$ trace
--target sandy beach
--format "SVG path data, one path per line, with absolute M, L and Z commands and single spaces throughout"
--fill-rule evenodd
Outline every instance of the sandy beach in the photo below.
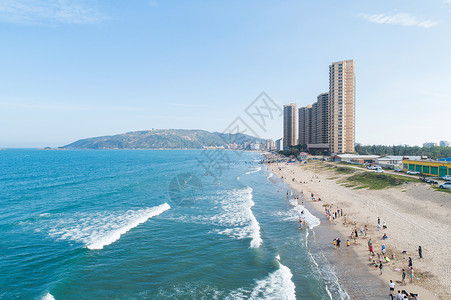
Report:
M 330 221 L 330 227 L 341 233 L 343 238 L 342 247 L 346 247 L 345 242 L 349 239 L 359 261 L 368 268 L 368 272 L 374 273 L 373 280 L 381 280 L 387 287 L 387 298 L 389 293 L 388 283 L 392 280 L 395 284 L 395 295 L 398 290 L 405 290 L 409 293 L 419 294 L 419 299 L 450 299 L 451 295 L 449 288 L 451 284 L 451 257 L 450 253 L 451 249 L 451 194 L 434 190 L 429 185 L 419 182 L 409 182 L 397 187 L 379 190 L 359 189 L 344 186 L 342 180 L 348 175 L 338 174 L 331 168 L 324 167 L 328 163 L 318 162 L 310 162 L 302 166 L 298 164 L 274 163 L 269 165 L 270 171 L 280 177 L 309 202 L 318 212 L 325 213 L 325 205 L 332 205 L 332 211 L 343 208 L 343 216 Z M 391 258 L 393 253 L 396 258 L 383 265 L 383 274 L 379 276 L 380 270 L 370 265 L 368 246 L 368 239 L 371 239 L 375 253 L 381 253 L 382 244 L 386 245 L 386 256 Z M 413 283 L 410 283 L 410 274 L 408 270 L 408 260 L 411 256 L 414 272 Z M 351 233 L 356 227 L 360 236 L 354 242 L 351 238 Z M 402 269 L 407 270 L 406 285 L 401 285 Z M 361 236 L 359 231 L 360 227 L 368 226 L 367 236 Z M 423 250 L 423 258 L 419 258 L 418 249 L 420 245 Z M 321 197 L 321 201 L 311 201 L 311 193 L 317 199 Z M 376 228 L 380 217 L 381 229 Z M 385 240 L 381 239 L 384 233 L 389 237 Z M 385 221 L 387 229 L 381 228 Z M 372 259 L 378 260 L 377 254 Z

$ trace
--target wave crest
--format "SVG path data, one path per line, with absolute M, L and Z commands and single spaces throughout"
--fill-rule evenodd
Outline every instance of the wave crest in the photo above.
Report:
M 117 241 L 120 237 L 131 229 L 145 222 L 149 219 L 162 213 L 170 208 L 169 204 L 165 203 L 155 207 L 136 210 L 129 210 L 120 214 L 116 213 L 109 213 L 81 215 L 79 218 L 60 220 L 50 231 L 50 236 L 84 243 L 88 249 L 94 250 L 98 250 Z

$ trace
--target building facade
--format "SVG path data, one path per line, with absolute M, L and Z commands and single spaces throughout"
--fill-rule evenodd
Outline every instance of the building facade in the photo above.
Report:
M 451 162 L 443 161 L 421 160 L 403 160 L 403 171 L 417 171 L 426 176 L 435 176 L 442 177 L 446 175 L 451 175 Z
M 293 108 L 296 104 L 284 105 L 284 147 L 285 149 L 292 145 L 297 144 L 306 145 L 310 149 L 314 149 L 322 151 L 328 151 L 332 154 L 353 153 L 355 150 L 355 64 L 354 60 L 346 60 L 332 63 L 329 67 L 329 92 L 323 93 L 317 96 L 317 101 L 311 105 L 299 108 L 298 113 L 299 118 L 297 128 L 298 132 L 296 144 L 292 135 L 295 130 L 292 130 L 293 114 Z
M 283 140 L 282 138 L 277 140 L 276 140 L 275 144 L 277 152 L 278 151 L 283 150 Z
M 297 145 L 297 137 L 298 139 L 297 130 L 298 126 L 297 115 L 297 107 L 295 103 L 292 103 L 288 105 L 284 105 L 284 115 L 283 138 L 283 148 L 288 150 L 290 146 Z
M 351 153 L 355 151 L 355 64 L 354 60 L 347 60 L 332 63 L 329 67 L 329 104 L 328 141 L 331 153 Z
M 425 148 L 429 148 L 437 146 L 437 143 L 433 142 L 426 142 L 428 143 L 423 143 L 423 147 Z

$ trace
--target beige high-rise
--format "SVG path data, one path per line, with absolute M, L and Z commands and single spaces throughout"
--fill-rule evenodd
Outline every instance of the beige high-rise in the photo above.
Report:
M 288 150 L 290 146 L 297 145 L 297 128 L 298 124 L 297 119 L 297 107 L 295 103 L 292 103 L 288 105 L 284 105 L 284 121 L 283 132 L 284 130 L 283 139 L 283 148 Z
M 354 60 L 347 60 L 332 63 L 329 67 L 329 137 L 330 153 L 351 153 L 355 151 L 355 64 Z

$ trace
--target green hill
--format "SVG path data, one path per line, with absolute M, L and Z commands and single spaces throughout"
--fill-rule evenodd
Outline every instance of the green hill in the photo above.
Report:
M 67 145 L 63 148 L 82 149 L 201 149 L 205 146 L 227 147 L 228 144 L 236 143 L 240 148 L 249 143 L 262 143 L 266 140 L 256 138 L 251 136 L 239 133 L 235 134 L 227 134 L 215 132 L 213 133 L 203 130 L 164 129 L 162 130 L 156 130 L 138 131 L 109 136 L 105 136 L 82 139 Z

